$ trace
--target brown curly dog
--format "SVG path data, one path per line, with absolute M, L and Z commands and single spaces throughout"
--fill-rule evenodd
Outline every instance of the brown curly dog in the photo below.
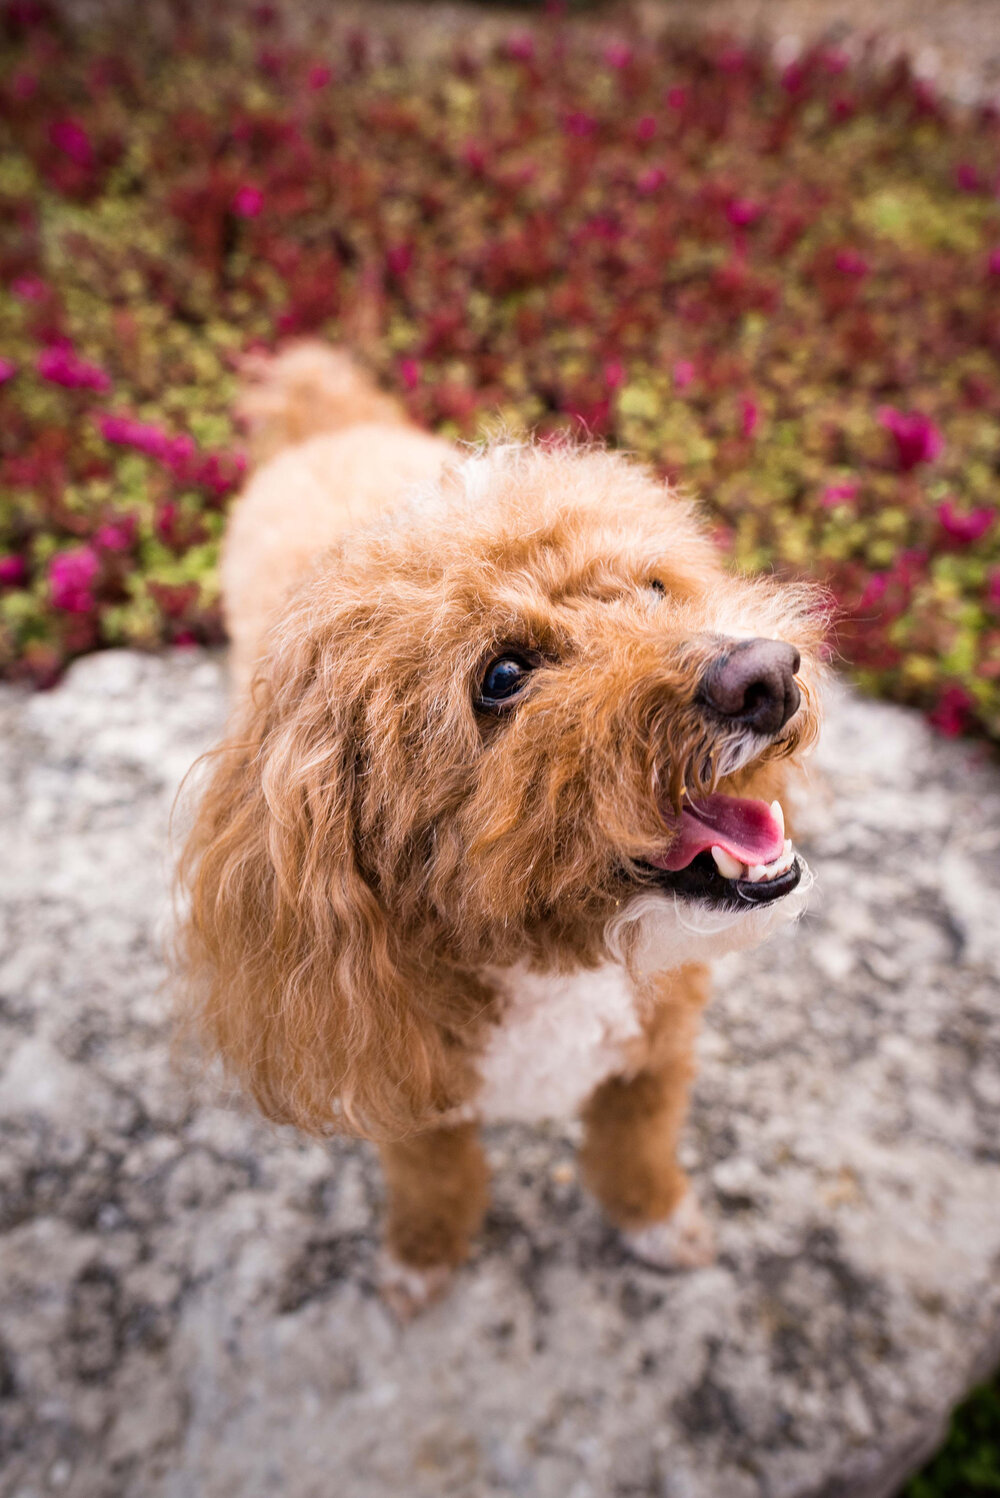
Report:
M 184 940 L 189 1015 L 267 1116 L 314 1132 L 349 1131 L 378 1140 L 388 1189 L 387 1283 L 399 1306 L 424 1302 L 465 1255 L 486 1205 L 486 1173 L 476 1131 L 480 1121 L 582 1116 L 584 1177 L 638 1255 L 666 1264 L 704 1263 L 711 1239 L 676 1156 L 709 957 L 753 944 L 802 910 L 808 877 L 786 836 L 780 800 L 787 763 L 815 737 L 823 618 L 810 590 L 728 575 L 691 509 L 641 466 L 600 449 L 508 443 L 464 450 L 420 432 L 337 351 L 304 344 L 261 366 L 244 406 L 262 461 L 231 517 L 222 572 L 238 699 L 228 739 L 215 754 L 181 869 L 190 900 Z

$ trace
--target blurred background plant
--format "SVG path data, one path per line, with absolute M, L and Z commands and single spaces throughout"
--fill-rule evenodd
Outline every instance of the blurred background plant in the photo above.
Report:
M 1000 733 L 1000 541 L 996 496 L 1000 448 L 1000 121 L 994 107 L 957 108 L 900 62 L 886 68 L 826 44 L 779 64 L 764 47 L 715 36 L 585 28 L 557 15 L 472 47 L 461 36 L 433 64 L 396 37 L 343 28 L 319 48 L 287 32 L 275 8 L 173 7 L 156 27 L 74 29 L 38 0 L 13 0 L 3 11 L 0 194 L 0 670 L 48 684 L 74 654 L 104 645 L 218 640 L 215 560 L 226 507 L 244 469 L 230 414 L 240 352 L 313 332 L 355 343 L 422 424 L 470 439 L 497 418 L 515 431 L 575 431 L 630 448 L 700 497 L 735 565 L 822 578 L 843 611 L 837 646 L 864 687 L 922 705 L 943 731 Z

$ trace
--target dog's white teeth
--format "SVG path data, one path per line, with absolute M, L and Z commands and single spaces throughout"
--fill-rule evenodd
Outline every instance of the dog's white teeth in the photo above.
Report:
M 770 809 L 775 819 L 778 823 L 783 835 L 785 826 L 783 809 L 779 800 L 775 799 L 770 805 Z
M 784 856 L 787 857 L 792 854 L 792 839 L 785 839 L 784 844 Z
M 759 882 L 768 877 L 771 866 L 756 865 L 749 868 L 746 877 L 749 882 Z
M 725 850 L 718 846 L 712 846 L 711 851 L 712 856 L 721 875 L 728 879 L 738 879 L 743 877 L 744 865 Z

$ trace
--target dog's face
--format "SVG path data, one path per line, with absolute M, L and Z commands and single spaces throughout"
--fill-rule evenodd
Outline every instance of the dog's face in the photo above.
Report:
M 818 620 L 809 593 L 728 576 L 690 511 L 641 470 L 605 453 L 503 449 L 459 464 L 439 496 L 414 504 L 405 518 L 352 541 L 307 586 L 297 607 L 314 639 L 308 670 L 319 673 L 329 710 L 326 751 L 351 799 L 350 835 L 362 874 L 395 928 L 475 968 L 543 957 L 566 963 L 599 957 L 613 934 L 638 908 L 685 932 L 681 961 L 718 946 L 722 928 L 738 943 L 790 896 L 801 876 L 775 807 L 745 792 L 764 764 L 796 750 L 813 734 Z M 330 859 L 342 856 L 340 826 Z
M 440 1116 L 475 1086 L 475 1035 L 489 1009 L 494 969 L 524 962 L 571 967 L 623 955 L 637 972 L 658 972 L 758 939 L 780 914 L 794 911 L 803 889 L 775 807 L 775 764 L 813 736 L 821 622 L 809 591 L 728 577 L 692 513 L 643 470 L 604 452 L 500 448 L 455 464 L 434 491 L 323 556 L 283 610 L 235 731 L 218 754 L 181 866 L 192 901 L 183 939 L 197 1022 L 270 1116 L 305 1128 L 400 1134 Z

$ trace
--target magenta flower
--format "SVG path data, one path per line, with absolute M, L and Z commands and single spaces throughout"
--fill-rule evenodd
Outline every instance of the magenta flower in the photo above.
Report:
M 386 266 L 390 274 L 399 277 L 404 276 L 411 266 L 414 258 L 412 244 L 399 244 L 388 249 L 386 253 Z
M 509 58 L 517 61 L 528 62 L 534 59 L 535 53 L 534 39 L 529 32 L 514 34 L 507 40 L 506 51 Z
M 751 397 L 742 397 L 741 402 L 741 430 L 743 437 L 748 439 L 752 437 L 759 423 L 759 409 L 757 404 Z
M 82 546 L 69 551 L 59 553 L 51 559 L 48 568 L 48 578 L 51 601 L 54 607 L 69 613 L 87 613 L 94 607 L 94 598 L 91 590 L 99 568 L 98 556 L 90 546 Z
M 970 545 L 982 538 L 992 527 L 997 513 L 989 507 L 981 507 L 968 512 L 959 511 L 950 498 L 942 502 L 937 509 L 938 518 L 947 535 L 962 545 Z
M 748 59 L 748 55 L 745 48 L 733 45 L 726 45 L 719 53 L 716 59 L 716 63 L 720 71 L 733 76 L 737 75 L 745 69 Z
M 695 367 L 692 361 L 685 359 L 678 359 L 674 364 L 672 373 L 675 387 L 678 391 L 682 391 L 689 387 L 695 376 Z
M 134 524 L 130 520 L 120 523 L 107 523 L 99 527 L 94 537 L 95 545 L 102 550 L 116 552 L 128 550 L 134 538 Z
M 930 418 L 917 411 L 905 412 L 886 405 L 878 410 L 878 421 L 891 435 L 895 441 L 897 465 L 901 472 L 908 473 L 921 463 L 933 461 L 943 450 L 943 440 L 939 430 Z
M 619 360 L 613 360 L 605 364 L 603 373 L 606 387 L 610 390 L 618 389 L 625 383 L 626 373 L 624 364 Z
M 948 737 L 957 737 L 971 726 L 975 705 L 974 700 L 963 687 L 952 685 L 944 689 L 935 707 L 928 715 L 931 723 L 943 734 Z
M 485 169 L 488 159 L 486 147 L 478 141 L 467 141 L 461 149 L 461 158 L 464 164 L 473 172 L 480 173 Z
M 111 389 L 111 379 L 100 367 L 79 357 L 70 347 L 54 346 L 40 352 L 36 361 L 37 372 L 47 381 L 68 388 L 86 388 L 101 394 Z
M 564 128 L 567 134 L 580 138 L 586 138 L 594 134 L 597 129 L 598 123 L 595 117 L 583 111 L 573 111 L 564 118 Z
M 159 427 L 141 422 L 131 417 L 109 413 L 98 413 L 95 418 L 96 424 L 104 439 L 113 444 L 132 448 L 153 458 L 174 471 L 185 466 L 196 452 L 196 444 L 189 434 L 171 435 Z
M 4 384 L 15 376 L 17 372 L 17 366 L 10 360 L 0 357 L 0 385 Z
M 48 293 L 48 287 L 39 277 L 32 275 L 24 275 L 16 278 L 11 282 L 10 291 L 19 300 L 27 302 L 38 302 L 44 300 Z
M 24 580 L 27 570 L 25 563 L 22 557 L 12 554 L 0 557 L 0 586 L 15 586 Z
M 990 253 L 987 264 L 989 273 L 992 275 L 1000 276 L 1000 246 L 996 246 Z
M 637 123 L 635 132 L 637 140 L 642 143 L 647 143 L 655 138 L 657 131 L 657 122 L 655 117 L 651 115 L 644 115 Z
M 842 249 L 836 253 L 834 262 L 837 270 L 843 274 L 858 277 L 863 277 L 868 273 L 870 268 L 869 263 L 865 257 L 855 250 L 851 249 Z
M 841 505 L 853 503 L 860 491 L 860 485 L 852 480 L 826 486 L 819 501 L 824 508 L 835 508 Z
M 244 185 L 237 190 L 232 199 L 232 210 L 239 217 L 250 219 L 259 215 L 264 205 L 264 193 L 259 189 L 250 185 Z
M 52 145 L 69 157 L 73 162 L 82 167 L 88 167 L 93 164 L 94 154 L 93 147 L 89 134 L 83 125 L 71 117 L 51 123 L 49 130 L 49 139 Z
M 333 69 L 325 64 L 314 64 L 307 72 L 307 83 L 309 88 L 315 91 L 323 88 L 333 80 Z
M 654 166 L 643 170 L 636 179 L 637 190 L 644 195 L 651 195 L 665 185 L 668 179 L 666 171 L 662 167 Z
M 734 227 L 745 228 L 754 224 L 762 215 L 764 211 L 763 204 L 747 198 L 736 197 L 730 200 L 726 210 L 729 221 Z
M 609 67 L 619 70 L 626 68 L 631 64 L 634 54 L 632 48 L 622 41 L 612 41 L 604 48 L 604 59 Z
M 411 392 L 419 383 L 421 375 L 420 366 L 416 359 L 409 357 L 401 359 L 399 367 L 401 378 L 406 389 Z
M 979 191 L 982 185 L 979 173 L 975 166 L 969 163 L 964 162 L 957 165 L 955 172 L 955 181 L 960 190 L 972 193 Z
M 689 95 L 688 89 L 682 85 L 675 85 L 666 90 L 665 101 L 670 108 L 677 112 L 683 111 L 686 107 Z

